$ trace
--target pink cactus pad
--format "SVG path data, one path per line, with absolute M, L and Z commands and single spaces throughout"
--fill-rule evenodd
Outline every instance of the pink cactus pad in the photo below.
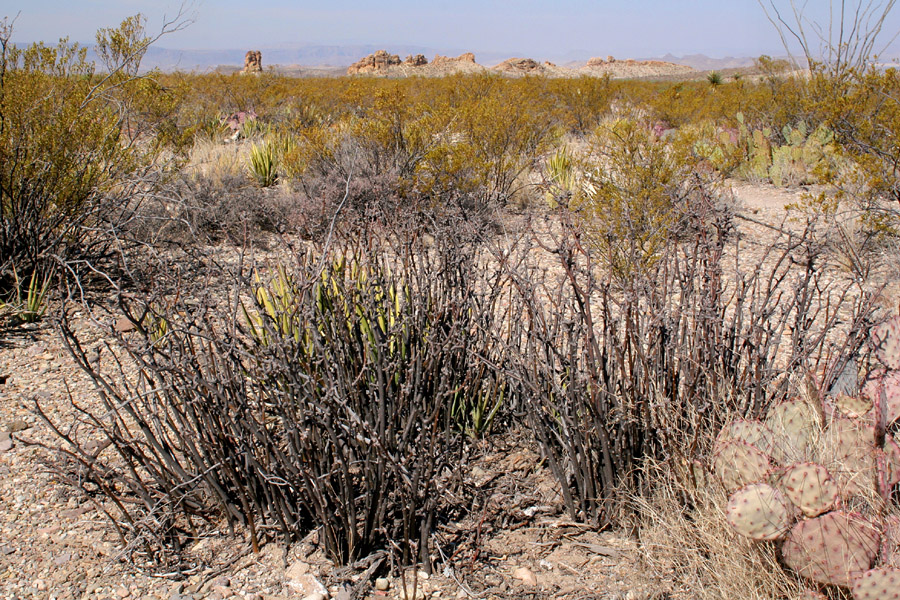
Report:
M 835 508 L 840 498 L 839 490 L 837 485 L 826 468 L 816 463 L 806 462 L 790 466 L 781 477 L 780 484 L 789 500 L 808 517 L 814 517 Z
M 755 447 L 742 441 L 731 441 L 722 445 L 713 457 L 713 463 L 714 471 L 727 489 L 733 490 L 764 479 L 771 469 L 771 461 L 770 457 Z
M 874 482 L 876 465 L 874 456 L 875 444 L 875 429 L 870 425 L 853 419 L 839 418 L 833 420 L 823 434 L 822 440 L 821 461 L 828 469 L 835 479 L 845 496 L 860 493 L 867 489 L 871 489 Z
M 794 510 L 790 503 L 781 491 L 765 483 L 757 483 L 745 487 L 731 495 L 726 510 L 726 517 L 730 525 L 740 534 L 755 540 L 773 540 L 781 538 L 790 528 Z
M 877 357 L 888 369 L 900 370 L 900 316 L 896 316 L 891 319 L 887 320 L 872 328 L 871 333 L 871 342 Z
M 852 587 L 853 600 L 900 600 L 900 569 L 892 567 L 880 567 L 869 570 L 854 580 Z
M 881 398 L 884 402 L 885 425 L 889 426 L 900 418 L 900 371 L 887 371 L 879 369 L 872 372 L 863 388 L 863 395 L 872 401 Z
M 721 430 L 714 446 L 716 452 L 729 442 L 734 441 L 742 441 L 753 446 L 767 454 L 771 448 L 772 440 L 772 433 L 765 424 L 757 420 L 739 419 L 732 422 Z
M 834 511 L 812 519 L 799 521 L 791 530 L 782 548 L 782 557 L 786 565 L 802 576 L 820 583 L 847 586 L 871 568 L 878 552 L 880 534 L 872 524 L 860 515 L 838 511 Z
M 819 415 L 817 409 L 807 402 L 801 399 L 793 399 L 778 404 L 771 408 L 768 413 L 765 421 L 768 428 L 772 433 L 773 439 L 771 454 L 775 460 L 783 464 L 788 464 L 801 460 L 807 459 L 809 448 L 819 432 Z

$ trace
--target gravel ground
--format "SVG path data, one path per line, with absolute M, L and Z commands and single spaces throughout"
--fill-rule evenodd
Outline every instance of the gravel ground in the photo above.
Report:
M 0 481 L 0 599 L 108 599 L 221 600 L 227 598 L 270 600 L 293 598 L 322 599 L 321 592 L 342 600 L 353 597 L 402 598 L 400 577 L 379 582 L 387 590 L 377 590 L 364 568 L 336 571 L 315 545 L 315 538 L 286 550 L 278 543 L 265 544 L 258 555 L 250 552 L 246 540 L 211 531 L 187 553 L 197 568 L 182 577 L 123 561 L 117 532 L 96 505 L 64 482 L 50 466 L 55 455 L 29 441 L 55 446 L 60 441 L 33 409 L 36 401 L 52 420 L 65 424 L 73 411 L 70 398 L 87 407 L 98 401 L 89 378 L 77 366 L 50 325 L 22 325 L 0 343 Z M 628 583 L 633 545 L 623 536 L 600 534 L 570 522 L 562 515 L 560 500 L 550 474 L 536 467 L 540 457 L 519 440 L 497 440 L 498 448 L 489 448 L 471 473 L 472 483 L 483 503 L 480 513 L 447 528 L 445 535 L 465 538 L 479 529 L 478 552 L 461 553 L 455 567 L 438 574 L 417 576 L 416 597 L 449 598 L 644 598 L 637 585 Z M 88 348 L 100 340 L 85 336 Z M 75 323 L 87 333 L 86 323 Z
M 307 598 L 321 600 L 326 595 L 342 600 L 353 597 L 402 598 L 402 581 L 398 578 L 375 583 L 363 564 L 351 570 L 336 570 L 317 548 L 314 537 L 285 551 L 278 543 L 267 543 L 257 555 L 249 551 L 246 540 L 213 531 L 187 552 L 196 567 L 187 574 L 158 573 L 151 567 L 124 562 L 116 531 L 95 504 L 68 485 L 48 466 L 54 455 L 28 441 L 57 446 L 59 440 L 33 410 L 37 401 L 52 419 L 63 424 L 72 418 L 72 400 L 90 407 L 98 401 L 89 378 L 77 366 L 50 325 L 22 325 L 0 340 L 0 599 L 108 599 L 143 598 L 173 600 L 194 600 Z M 653 597 L 652 590 L 641 590 L 634 567 L 641 560 L 633 542 L 622 534 L 596 532 L 566 521 L 552 477 L 539 467 L 539 456 L 521 440 L 492 440 L 470 475 L 481 502 L 480 511 L 440 533 L 450 537 L 480 532 L 474 546 L 450 562 L 454 567 L 428 577 L 417 577 L 416 598 L 603 598 L 629 600 Z M 797 194 L 746 184 L 735 185 L 735 195 L 748 217 L 772 224 L 782 221 L 784 205 Z M 895 275 L 883 298 L 885 306 L 896 306 L 900 291 Z M 84 321 L 75 321 L 89 347 L 97 344 Z M 749 236 L 766 230 L 744 223 Z

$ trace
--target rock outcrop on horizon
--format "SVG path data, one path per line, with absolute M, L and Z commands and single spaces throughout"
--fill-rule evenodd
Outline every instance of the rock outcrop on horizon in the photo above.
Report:
M 548 61 L 540 63 L 533 59 L 529 58 L 513 58 L 503 61 L 491 69 L 506 76 L 518 77 L 531 75 L 553 77 L 571 77 L 576 75 L 573 71 L 564 67 L 560 67 L 553 63 Z
M 439 76 L 456 72 L 471 72 L 484 70 L 483 66 L 477 64 L 473 53 L 465 53 L 456 58 L 438 55 L 429 63 L 423 54 L 408 55 L 405 60 L 401 61 L 398 55 L 392 54 L 385 50 L 379 50 L 352 64 L 347 70 L 347 75 L 366 75 L 390 77 L 399 77 L 411 75 Z
M 609 55 L 606 59 L 595 57 L 588 60 L 585 66 L 578 70 L 579 73 L 603 76 L 608 75 L 612 78 L 629 78 L 656 77 L 687 74 L 694 71 L 692 67 L 659 60 L 635 60 L 631 59 L 619 60 Z
M 552 77 L 576 77 L 585 75 L 604 76 L 619 78 L 662 77 L 687 74 L 695 71 L 690 67 L 657 60 L 618 60 L 610 55 L 606 58 L 593 58 L 580 68 L 560 67 L 548 61 L 540 62 L 530 58 L 510 58 L 489 69 L 504 76 L 519 77 L 530 75 Z M 455 73 L 468 73 L 485 72 L 487 68 L 477 63 L 474 54 L 470 52 L 454 57 L 436 55 L 430 64 L 423 54 L 409 55 L 403 60 L 397 55 L 382 49 L 359 60 L 347 69 L 347 75 L 362 75 L 386 77 L 423 76 L 429 77 L 447 75 Z
M 242 73 L 262 73 L 262 64 L 261 51 L 250 50 L 246 53 Z
M 432 63 L 438 65 L 463 64 L 477 64 L 475 61 L 475 54 L 468 52 L 456 57 L 451 57 L 436 55 Z
M 428 64 L 428 62 L 424 55 L 420 54 L 414 55 L 408 55 L 404 61 L 403 65 L 414 67 L 424 66 Z
M 347 72 L 348 75 L 362 74 L 387 74 L 388 70 L 393 66 L 399 66 L 401 61 L 398 55 L 389 53 L 385 50 L 379 50 L 365 57 L 348 67 Z
M 510 58 L 493 67 L 494 70 L 502 72 L 521 74 L 541 74 L 544 70 L 543 65 L 532 59 L 528 58 Z

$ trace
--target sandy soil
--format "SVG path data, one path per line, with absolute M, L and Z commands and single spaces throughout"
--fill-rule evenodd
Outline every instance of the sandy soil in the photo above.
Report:
M 98 402 L 89 380 L 76 366 L 50 325 L 22 326 L 0 342 L 0 433 L 0 471 L 0 599 L 123 599 L 128 598 L 216 600 L 227 598 L 266 600 L 315 597 L 320 582 L 333 598 L 400 598 L 402 583 L 398 577 L 382 583 L 386 590 L 374 590 L 362 564 L 358 569 L 334 569 L 311 538 L 285 551 L 278 543 L 268 543 L 258 555 L 248 551 L 246 542 L 215 531 L 189 550 L 195 569 L 185 574 L 159 573 L 150 566 L 134 566 L 122 561 L 117 535 L 95 505 L 64 484 L 48 465 L 53 457 L 27 441 L 55 444 L 57 438 L 33 412 L 36 401 L 54 419 L 65 423 L 75 403 L 91 406 Z M 614 598 L 626 600 L 655 597 L 634 575 L 641 556 L 635 542 L 623 532 L 597 532 L 568 520 L 552 478 L 541 464 L 537 449 L 519 438 L 498 436 L 476 449 L 480 460 L 469 470 L 468 481 L 476 502 L 466 519 L 443 528 L 436 538 L 438 547 L 455 548 L 444 572 L 418 578 L 416 598 Z M 761 223 L 743 221 L 748 236 L 784 222 L 784 205 L 797 200 L 802 192 L 732 181 L 733 191 L 744 215 Z M 84 320 L 77 321 L 89 344 L 99 342 Z M 884 300 L 888 304 L 900 296 L 896 284 Z

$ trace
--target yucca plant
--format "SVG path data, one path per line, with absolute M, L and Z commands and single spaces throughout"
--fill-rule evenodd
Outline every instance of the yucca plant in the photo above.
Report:
M 13 272 L 15 278 L 16 302 L 7 305 L 20 321 L 27 323 L 32 323 L 41 319 L 47 311 L 46 301 L 52 274 L 48 273 L 39 279 L 37 270 L 34 270 L 30 278 L 27 287 L 23 293 L 23 287 L 17 272 Z
M 255 144 L 251 147 L 250 154 L 250 171 L 257 183 L 262 187 L 269 187 L 275 184 L 278 178 L 277 167 L 277 156 L 275 148 L 273 144 L 268 141 L 260 145 Z
M 575 156 L 565 147 L 561 147 L 548 159 L 546 167 L 548 184 L 547 201 L 551 208 L 556 208 L 559 198 L 563 195 L 579 200 L 583 197 L 591 197 L 596 191 L 591 181 L 590 173 L 579 173 L 579 164 Z
M 269 131 L 269 127 L 257 118 L 249 118 L 241 123 L 240 132 L 240 138 L 249 140 L 255 137 L 260 137 L 265 135 Z

